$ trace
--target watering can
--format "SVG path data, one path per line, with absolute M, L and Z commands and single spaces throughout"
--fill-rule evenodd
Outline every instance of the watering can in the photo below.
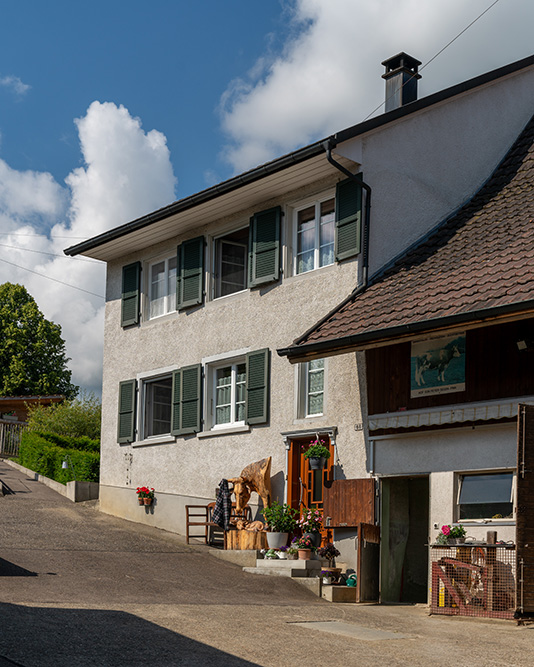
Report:
M 356 587 L 357 585 L 357 575 L 355 574 L 351 574 L 353 575 L 349 575 L 346 580 L 346 585 L 350 587 Z

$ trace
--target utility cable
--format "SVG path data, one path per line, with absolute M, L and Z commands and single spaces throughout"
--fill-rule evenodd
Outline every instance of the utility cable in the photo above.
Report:
M 489 6 L 450 41 L 429 60 L 419 69 L 419 73 L 428 66 L 432 62 L 461 36 L 485 14 L 497 4 L 501 0 L 494 0 L 494 2 Z M 372 116 L 377 111 L 386 104 L 387 101 L 399 91 L 395 91 L 392 95 L 379 105 L 365 117 L 363 123 Z M 401 89 L 409 83 L 416 75 L 415 74 L 405 81 L 405 82 L 401 87 Z
M 25 267 L 16 264 L 8 261 L 4 259 L 0 258 L 0 262 L 3 262 L 7 264 L 34 274 L 46 279 L 50 280 L 63 285 L 83 292 L 97 297 L 105 300 L 105 297 L 101 295 L 70 284 L 60 280 L 46 275 Z
M 0 247 L 31 252 L 57 258 L 72 260 L 82 261 L 91 263 L 96 264 L 100 264 L 100 261 L 89 258 L 68 257 L 68 256 L 36 250 L 19 246 L 13 246 L 0 243 Z

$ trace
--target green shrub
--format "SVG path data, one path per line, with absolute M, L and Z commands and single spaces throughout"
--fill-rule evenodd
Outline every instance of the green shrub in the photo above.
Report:
M 30 407 L 28 419 L 28 426 L 32 430 L 77 438 L 86 437 L 93 440 L 100 438 L 101 416 L 101 401 L 93 394 L 81 394 L 80 396 L 72 400 L 47 406 L 37 405 Z
M 82 440 L 77 449 L 73 446 L 66 447 L 58 446 L 57 438 L 49 439 L 51 434 L 41 434 L 25 428 L 22 434 L 19 452 L 19 463 L 30 470 L 64 484 L 74 479 L 73 473 L 70 467 L 62 469 L 63 460 L 68 456 L 75 472 L 76 480 L 98 482 L 100 457 L 98 451 L 87 450 L 87 445 L 94 442 L 87 438 Z M 71 445 L 75 444 L 76 438 L 64 438 Z

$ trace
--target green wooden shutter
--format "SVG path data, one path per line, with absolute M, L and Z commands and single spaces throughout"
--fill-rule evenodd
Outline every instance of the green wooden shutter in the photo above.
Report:
M 250 221 L 249 246 L 249 287 L 253 287 L 279 280 L 280 271 L 280 243 L 281 207 L 276 207 L 254 214 Z
M 122 290 L 121 313 L 121 323 L 122 327 L 126 327 L 139 323 L 140 287 L 141 266 L 140 262 L 135 262 L 122 268 Z
M 137 383 L 136 380 L 120 381 L 119 388 L 118 423 L 117 436 L 118 443 L 127 443 L 135 441 L 135 428 Z
M 352 179 L 348 179 L 338 183 L 336 189 L 336 220 L 335 251 L 336 261 L 340 261 L 356 255 L 360 252 L 361 230 L 362 190 L 361 185 Z M 361 173 L 356 175 L 359 180 L 363 179 Z
M 179 434 L 195 433 L 201 430 L 201 408 L 202 386 L 202 368 L 201 364 L 180 368 L 181 379 L 180 408 L 180 425 Z
M 180 369 L 172 373 L 172 394 L 171 417 L 171 435 L 178 435 L 180 432 L 181 399 L 181 374 Z
M 246 423 L 251 424 L 265 423 L 268 419 L 269 377 L 269 349 L 265 348 L 254 352 L 247 353 L 246 358 Z
M 182 310 L 189 307 L 202 304 L 204 296 L 204 237 L 200 236 L 183 242 L 178 248 L 177 265 L 177 309 Z

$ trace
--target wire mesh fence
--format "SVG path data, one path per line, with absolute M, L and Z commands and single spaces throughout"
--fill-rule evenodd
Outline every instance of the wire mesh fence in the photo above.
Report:
M 498 544 L 494 545 L 481 542 L 470 542 L 459 545 L 430 545 L 432 582 L 431 587 L 431 614 L 461 615 L 488 618 L 512 619 L 516 608 L 516 553 L 514 544 Z

